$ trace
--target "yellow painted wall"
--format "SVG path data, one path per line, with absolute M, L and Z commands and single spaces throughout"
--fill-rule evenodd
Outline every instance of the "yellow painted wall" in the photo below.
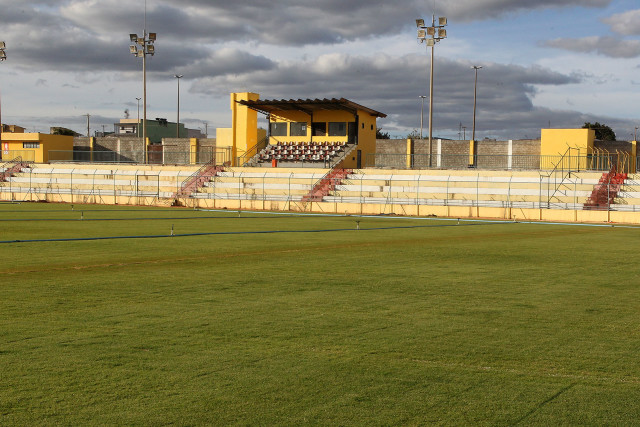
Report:
M 233 135 L 232 128 L 217 128 L 216 133 L 216 147 L 220 148 L 233 147 Z
M 43 134 L 39 133 L 2 133 L 2 144 L 3 160 L 8 155 L 14 157 L 21 156 L 24 160 L 33 161 L 37 163 L 47 163 L 49 160 L 49 150 L 58 150 L 73 151 L 73 136 Z M 37 148 L 23 148 L 23 143 L 38 143 L 41 145 Z
M 249 150 L 255 147 L 258 141 L 257 122 L 257 112 L 245 106 L 238 103 L 237 101 L 248 100 L 254 101 L 259 99 L 259 94 L 247 92 L 241 93 L 232 93 L 230 96 L 231 100 L 230 105 L 232 112 L 232 166 L 236 166 L 237 158 L 241 156 L 250 156 Z
M 578 149 L 570 155 L 585 155 L 592 154 L 595 137 L 595 130 L 591 129 L 541 129 L 541 155 L 562 155 L 567 152 L 567 148 Z

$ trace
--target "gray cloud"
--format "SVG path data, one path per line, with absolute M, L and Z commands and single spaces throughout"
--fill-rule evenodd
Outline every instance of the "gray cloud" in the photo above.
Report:
M 147 21 L 149 30 L 159 33 L 159 40 L 180 44 L 180 40 L 188 38 L 190 43 L 216 44 L 230 41 L 253 42 L 289 46 L 321 44 L 336 44 L 349 41 L 398 33 L 411 24 L 416 17 L 433 11 L 421 0 L 404 0 L 401 6 L 387 0 L 322 0 L 304 3 L 297 0 L 233 2 L 214 2 L 207 0 L 184 0 L 180 2 L 157 0 L 148 5 Z M 71 41 L 96 44 L 99 51 L 104 53 L 107 46 L 116 44 L 132 32 L 142 33 L 144 17 L 141 1 L 139 9 L 121 0 L 50 0 L 43 8 L 41 2 L 21 2 L 19 7 L 11 0 L 0 0 L 0 6 L 5 5 L 0 21 L 4 30 L 14 34 L 16 39 L 37 29 L 39 42 L 48 41 L 53 45 L 59 43 L 73 47 L 77 44 Z M 438 4 L 438 13 L 446 14 L 453 21 L 469 21 L 494 18 L 527 10 L 554 7 L 605 7 L 612 0 L 466 0 Z
M 446 15 L 451 19 L 455 19 L 461 21 L 473 21 L 486 19 L 499 18 L 509 14 L 531 10 L 551 8 L 576 7 L 584 7 L 603 8 L 610 4 L 612 0 L 503 0 L 460 0 L 453 2 L 447 2 L 441 6 L 437 12 Z
M 610 26 L 613 31 L 619 34 L 628 36 L 631 35 L 640 35 L 640 9 L 638 9 L 614 15 L 604 19 L 602 21 Z
M 332 54 L 301 62 L 285 62 L 270 70 L 234 76 L 230 75 L 200 79 L 192 85 L 191 91 L 216 96 L 225 96 L 231 91 L 239 88 L 260 93 L 262 98 L 318 98 L 345 97 L 390 115 L 383 123 L 388 130 L 415 128 L 419 120 L 419 95 L 428 93 L 428 79 L 426 57 L 413 55 L 397 58 L 388 56 L 366 57 Z M 579 113 L 571 112 L 558 112 L 535 108 L 531 101 L 536 85 L 565 85 L 580 82 L 577 76 L 568 76 L 538 67 L 525 67 L 487 63 L 479 73 L 478 96 L 478 129 L 492 135 L 512 135 L 514 131 L 521 132 L 522 128 L 539 131 L 552 118 L 567 125 L 575 121 Z M 456 131 L 460 122 L 468 126 L 472 115 L 474 81 L 469 62 L 440 59 L 436 64 L 434 95 L 434 120 L 439 131 L 450 133 Z
M 640 41 L 634 40 L 622 40 L 612 37 L 586 37 L 574 39 L 569 38 L 549 40 L 544 43 L 545 46 L 557 48 L 575 52 L 586 53 L 595 53 L 605 56 L 615 58 L 631 58 L 640 56 Z

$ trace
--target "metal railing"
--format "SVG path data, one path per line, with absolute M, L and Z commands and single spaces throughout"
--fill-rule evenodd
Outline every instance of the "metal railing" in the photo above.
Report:
M 210 150 L 186 151 L 172 151 L 170 150 L 158 151 L 151 150 L 147 151 L 96 151 L 74 150 L 49 150 L 48 154 L 50 163 L 66 162 L 69 163 L 96 163 L 137 164 L 191 165 L 206 164 L 214 161 L 216 165 L 221 165 L 228 161 L 228 150 L 220 149 L 214 152 Z
M 254 146 L 250 148 L 242 155 L 236 158 L 236 165 L 243 166 L 250 162 L 254 157 L 260 153 L 260 151 L 264 149 L 269 143 L 269 138 L 268 136 L 258 141 Z
M 392 205 L 490 207 L 525 209 L 543 209 L 640 211 L 640 182 L 629 178 L 622 187 L 607 183 L 607 194 L 618 191 L 616 199 L 606 202 L 606 206 L 586 206 L 600 179 L 599 174 L 573 174 L 563 180 L 563 185 L 554 192 L 553 203 L 549 203 L 549 187 L 553 188 L 553 178 L 535 173 L 512 176 L 495 176 L 477 173 L 471 174 L 409 175 L 379 170 L 365 174 L 358 171 L 344 179 L 336 180 L 336 189 L 322 199 L 324 203 L 373 204 L 383 205 L 385 211 L 392 212 Z M 194 170 L 176 171 L 174 175 L 152 171 L 118 170 L 117 166 L 107 172 L 102 168 L 93 170 L 65 168 L 59 172 L 38 172 L 38 168 L 25 170 L 8 179 L 0 188 L 0 192 L 16 193 L 26 200 L 57 200 L 56 197 L 69 194 L 75 199 L 82 197 L 94 197 L 94 203 L 100 203 L 100 197 L 109 197 L 109 203 L 127 203 L 121 198 L 138 197 L 172 200 L 184 181 L 194 174 Z M 300 203 L 324 174 L 315 172 L 283 173 L 254 169 L 235 172 L 231 170 L 214 177 L 196 192 L 184 197 L 184 199 L 209 199 L 215 208 L 217 200 L 239 200 L 241 207 L 251 207 L 250 203 L 265 202 L 257 208 L 271 209 L 270 201 L 286 202 L 282 209 L 288 209 L 293 204 Z
M 404 154 L 369 153 L 366 158 L 365 167 L 370 168 L 413 169 L 446 169 L 459 170 L 466 169 L 489 170 L 552 170 L 558 168 L 563 170 L 582 171 L 608 171 L 616 157 L 612 155 L 567 156 L 553 155 L 479 155 L 473 156 L 474 164 L 470 164 L 470 155 L 446 154 L 413 154 L 409 155 Z
M 35 162 L 35 154 L 36 154 L 35 150 L 2 150 L 0 153 L 0 163 L 12 161 L 12 159 L 21 158 L 21 161 L 31 163 Z

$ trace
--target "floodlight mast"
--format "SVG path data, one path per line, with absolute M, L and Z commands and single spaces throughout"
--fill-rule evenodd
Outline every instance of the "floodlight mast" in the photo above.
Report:
M 481 66 L 477 66 L 475 65 L 471 67 L 471 68 L 475 70 L 474 94 L 473 118 L 473 122 L 472 139 L 475 143 L 476 118 L 476 108 L 477 90 L 477 86 L 478 70 L 484 68 Z
M 155 53 L 154 43 L 157 37 L 156 33 L 147 33 L 146 26 L 146 9 L 145 11 L 145 28 L 141 37 L 136 34 L 130 34 L 130 40 L 133 44 L 130 47 L 130 53 L 137 57 L 141 57 L 143 61 L 143 137 L 143 141 L 145 145 L 145 160 L 146 158 L 147 126 L 147 113 L 146 68 L 146 56 L 149 55 L 153 56 Z
M 444 27 L 447 26 L 447 17 L 438 17 L 438 25 L 436 25 L 436 17 L 434 13 L 432 16 L 432 21 L 431 26 L 426 26 L 423 18 L 416 19 L 416 25 L 418 29 L 418 40 L 422 43 L 426 42 L 426 46 L 431 48 L 430 80 L 429 109 L 429 167 L 432 167 L 432 158 L 433 146 L 432 139 L 433 135 L 432 131 L 433 115 L 433 93 L 434 71 L 434 54 L 435 44 L 447 37 L 447 33 Z
M 184 76 L 180 74 L 175 74 L 174 76 L 177 80 L 177 111 L 176 132 L 176 138 L 180 138 L 179 130 L 180 114 L 180 79 Z
M 0 41 L 0 62 L 1 62 L 5 61 L 7 57 L 5 51 L 6 45 L 4 41 Z M 0 145 L 2 141 L 2 133 L 4 125 L 2 124 L 1 113 L 1 97 L 0 100 Z

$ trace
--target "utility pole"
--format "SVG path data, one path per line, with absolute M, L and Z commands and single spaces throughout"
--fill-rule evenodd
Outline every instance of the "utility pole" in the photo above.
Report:
M 90 137 L 90 114 L 86 114 L 87 120 L 87 137 Z

